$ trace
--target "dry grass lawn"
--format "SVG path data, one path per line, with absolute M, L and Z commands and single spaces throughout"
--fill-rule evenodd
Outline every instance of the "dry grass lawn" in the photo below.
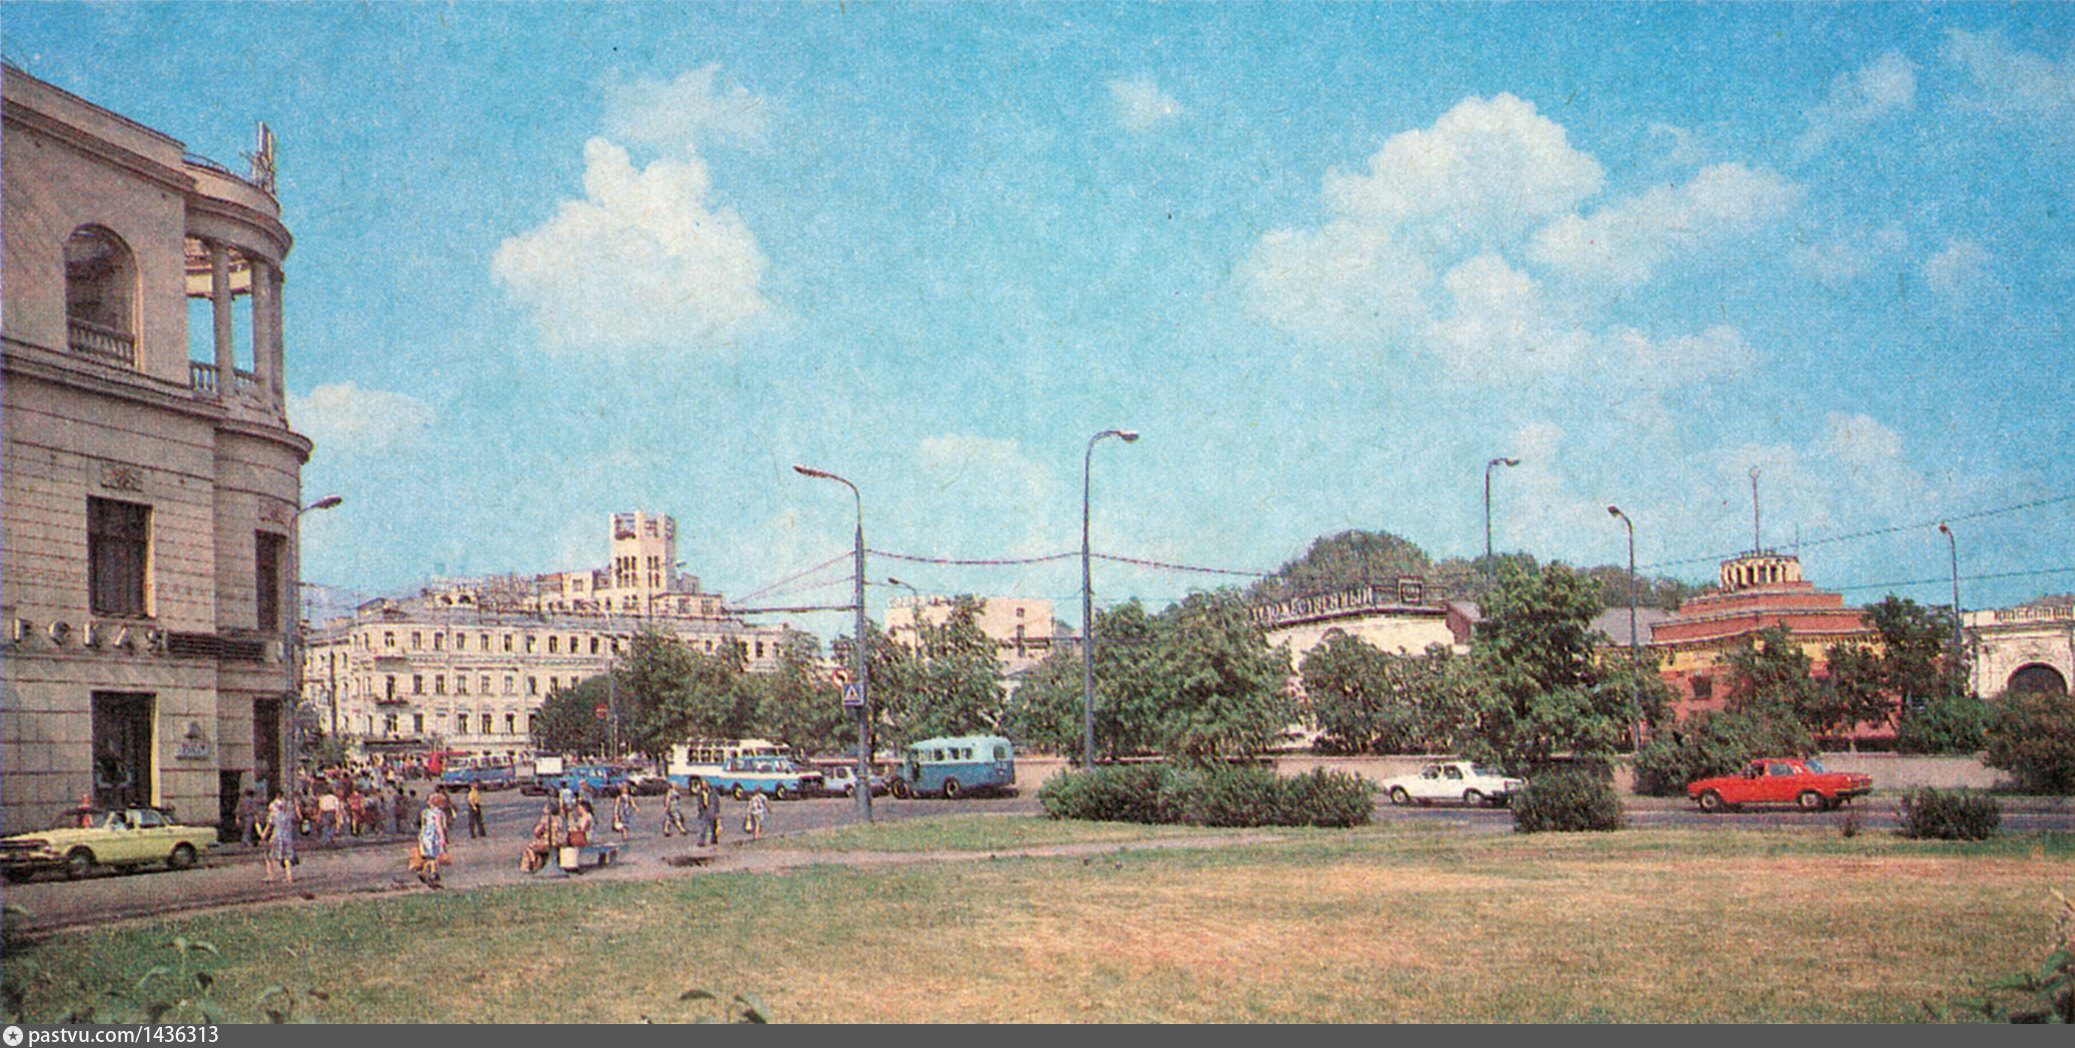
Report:
M 1931 845 L 1868 834 L 1634 830 L 1608 835 L 1474 836 L 1377 829 L 1288 833 L 1277 843 L 1050 858 L 1002 858 L 895 868 L 816 867 L 782 872 L 709 874 L 638 883 L 535 884 L 516 889 L 328 902 L 51 939 L 31 952 L 41 1008 L 62 1004 L 66 982 L 126 984 L 176 935 L 212 941 L 222 952 L 216 998 L 232 1015 L 254 1015 L 248 1000 L 270 983 L 290 989 L 307 1018 L 352 1022 L 676 1021 L 724 1014 L 714 1001 L 678 999 L 688 988 L 754 995 L 777 1022 L 1845 1022 L 1922 1020 L 1922 1001 L 1945 1001 L 2043 958 L 2053 929 L 2050 889 L 2075 890 L 2075 864 L 2065 837 L 1970 846 Z

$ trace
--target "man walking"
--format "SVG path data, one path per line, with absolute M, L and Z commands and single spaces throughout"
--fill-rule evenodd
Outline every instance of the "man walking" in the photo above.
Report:
M 720 808 L 721 802 L 719 791 L 703 779 L 694 779 L 694 787 L 697 791 L 698 811 L 701 826 L 698 842 L 699 846 L 715 845 L 719 843 Z
M 482 804 L 482 795 L 478 784 L 471 782 L 467 797 L 467 803 L 469 822 L 469 832 L 471 839 L 487 837 Z
M 679 787 L 671 781 L 665 795 L 663 810 L 663 836 L 667 837 L 677 834 L 689 835 L 681 808 Z

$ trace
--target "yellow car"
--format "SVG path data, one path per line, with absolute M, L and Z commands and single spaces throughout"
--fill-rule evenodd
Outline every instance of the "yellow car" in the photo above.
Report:
M 96 866 L 133 867 L 162 862 L 175 871 L 193 866 L 202 852 L 216 844 L 217 828 L 179 824 L 169 810 L 155 807 L 132 807 L 108 809 L 80 807 L 65 811 L 48 830 L 0 838 L 0 868 L 9 880 L 18 880 L 37 870 L 62 870 L 69 878 L 88 876 Z

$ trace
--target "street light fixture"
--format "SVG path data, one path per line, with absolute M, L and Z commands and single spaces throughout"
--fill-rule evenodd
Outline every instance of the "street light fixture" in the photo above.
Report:
M 1954 684 L 1955 698 L 1962 692 L 1960 685 L 1962 637 L 1962 621 L 1958 582 L 1956 542 L 1955 535 L 1946 523 L 1940 523 L 1937 529 L 1948 538 L 1952 586 L 1952 611 L 1954 619 L 1950 676 Z
M 805 476 L 831 480 L 842 484 L 852 490 L 857 510 L 857 525 L 855 535 L 855 623 L 851 656 L 851 680 L 848 686 L 856 688 L 858 717 L 857 782 L 870 784 L 870 761 L 872 750 L 870 693 L 867 682 L 868 666 L 868 624 L 865 600 L 866 566 L 861 495 L 855 485 L 843 477 L 818 469 L 796 464 L 793 470 Z M 860 819 L 868 823 L 872 821 L 871 789 L 856 789 Z
M 1098 433 L 1089 440 L 1084 458 L 1083 541 L 1082 555 L 1083 567 L 1082 617 L 1083 681 L 1084 716 L 1083 721 L 1083 767 L 1092 769 L 1094 765 L 1093 708 L 1093 652 L 1095 640 L 1095 626 L 1092 606 L 1091 557 L 1089 537 L 1090 483 L 1093 449 L 1098 442 L 1107 437 L 1117 437 L 1127 442 L 1135 442 L 1140 435 L 1135 431 L 1111 429 Z
M 1500 457 L 1489 460 L 1485 470 L 1484 481 L 1484 507 L 1486 547 L 1485 552 L 1487 573 L 1491 570 L 1490 562 L 1493 555 L 1491 512 L 1491 477 L 1493 468 L 1498 466 L 1515 467 L 1521 463 L 1518 458 Z
M 341 496 L 330 495 L 298 509 L 293 517 L 295 557 L 294 569 L 291 575 L 291 620 L 286 633 L 291 674 L 292 694 L 289 711 L 295 735 L 296 749 L 299 754 L 302 731 L 300 709 L 304 685 L 303 677 L 302 606 L 300 520 L 306 513 L 338 507 L 344 501 Z M 332 739 L 338 738 L 339 722 L 338 702 L 335 686 L 329 696 Z M 286 796 L 295 797 L 297 792 L 278 781 L 274 786 Z
M 1639 642 L 1636 607 L 1638 585 L 1635 570 L 1634 526 L 1632 520 L 1616 506 L 1608 505 L 1608 512 L 1623 522 L 1627 529 L 1629 590 L 1628 600 L 1631 659 L 1631 707 L 1637 718 L 1634 724 L 1632 745 L 1639 752 L 1642 745 L 1642 725 L 1639 698 Z

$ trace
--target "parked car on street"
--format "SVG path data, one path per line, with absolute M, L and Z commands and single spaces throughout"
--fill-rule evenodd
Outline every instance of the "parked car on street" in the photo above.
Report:
M 162 862 L 175 871 L 193 866 L 201 854 L 216 844 L 217 827 L 180 824 L 169 809 L 145 806 L 119 808 L 76 807 L 65 811 L 50 829 L 0 838 L 0 866 L 9 880 L 17 880 L 42 870 L 60 870 L 72 878 L 84 877 L 98 866 L 135 867 Z
M 1862 773 L 1829 772 L 1817 759 L 1773 757 L 1752 760 L 1736 775 L 1699 779 L 1687 785 L 1687 794 L 1705 811 L 1712 813 L 1758 804 L 1793 804 L 1805 811 L 1820 811 L 1840 806 L 1873 790 L 1870 776 Z
M 1475 806 L 1504 806 L 1527 787 L 1526 780 L 1506 776 L 1502 771 L 1479 766 L 1467 761 L 1447 761 L 1429 764 L 1418 773 L 1390 778 L 1379 786 L 1395 805 L 1426 804 L 1437 801 L 1453 801 Z
M 816 763 L 824 778 L 823 795 L 833 796 L 854 797 L 856 789 L 856 774 L 854 765 Z M 870 776 L 870 790 L 875 797 L 889 793 L 889 783 L 885 776 L 875 771 Z

